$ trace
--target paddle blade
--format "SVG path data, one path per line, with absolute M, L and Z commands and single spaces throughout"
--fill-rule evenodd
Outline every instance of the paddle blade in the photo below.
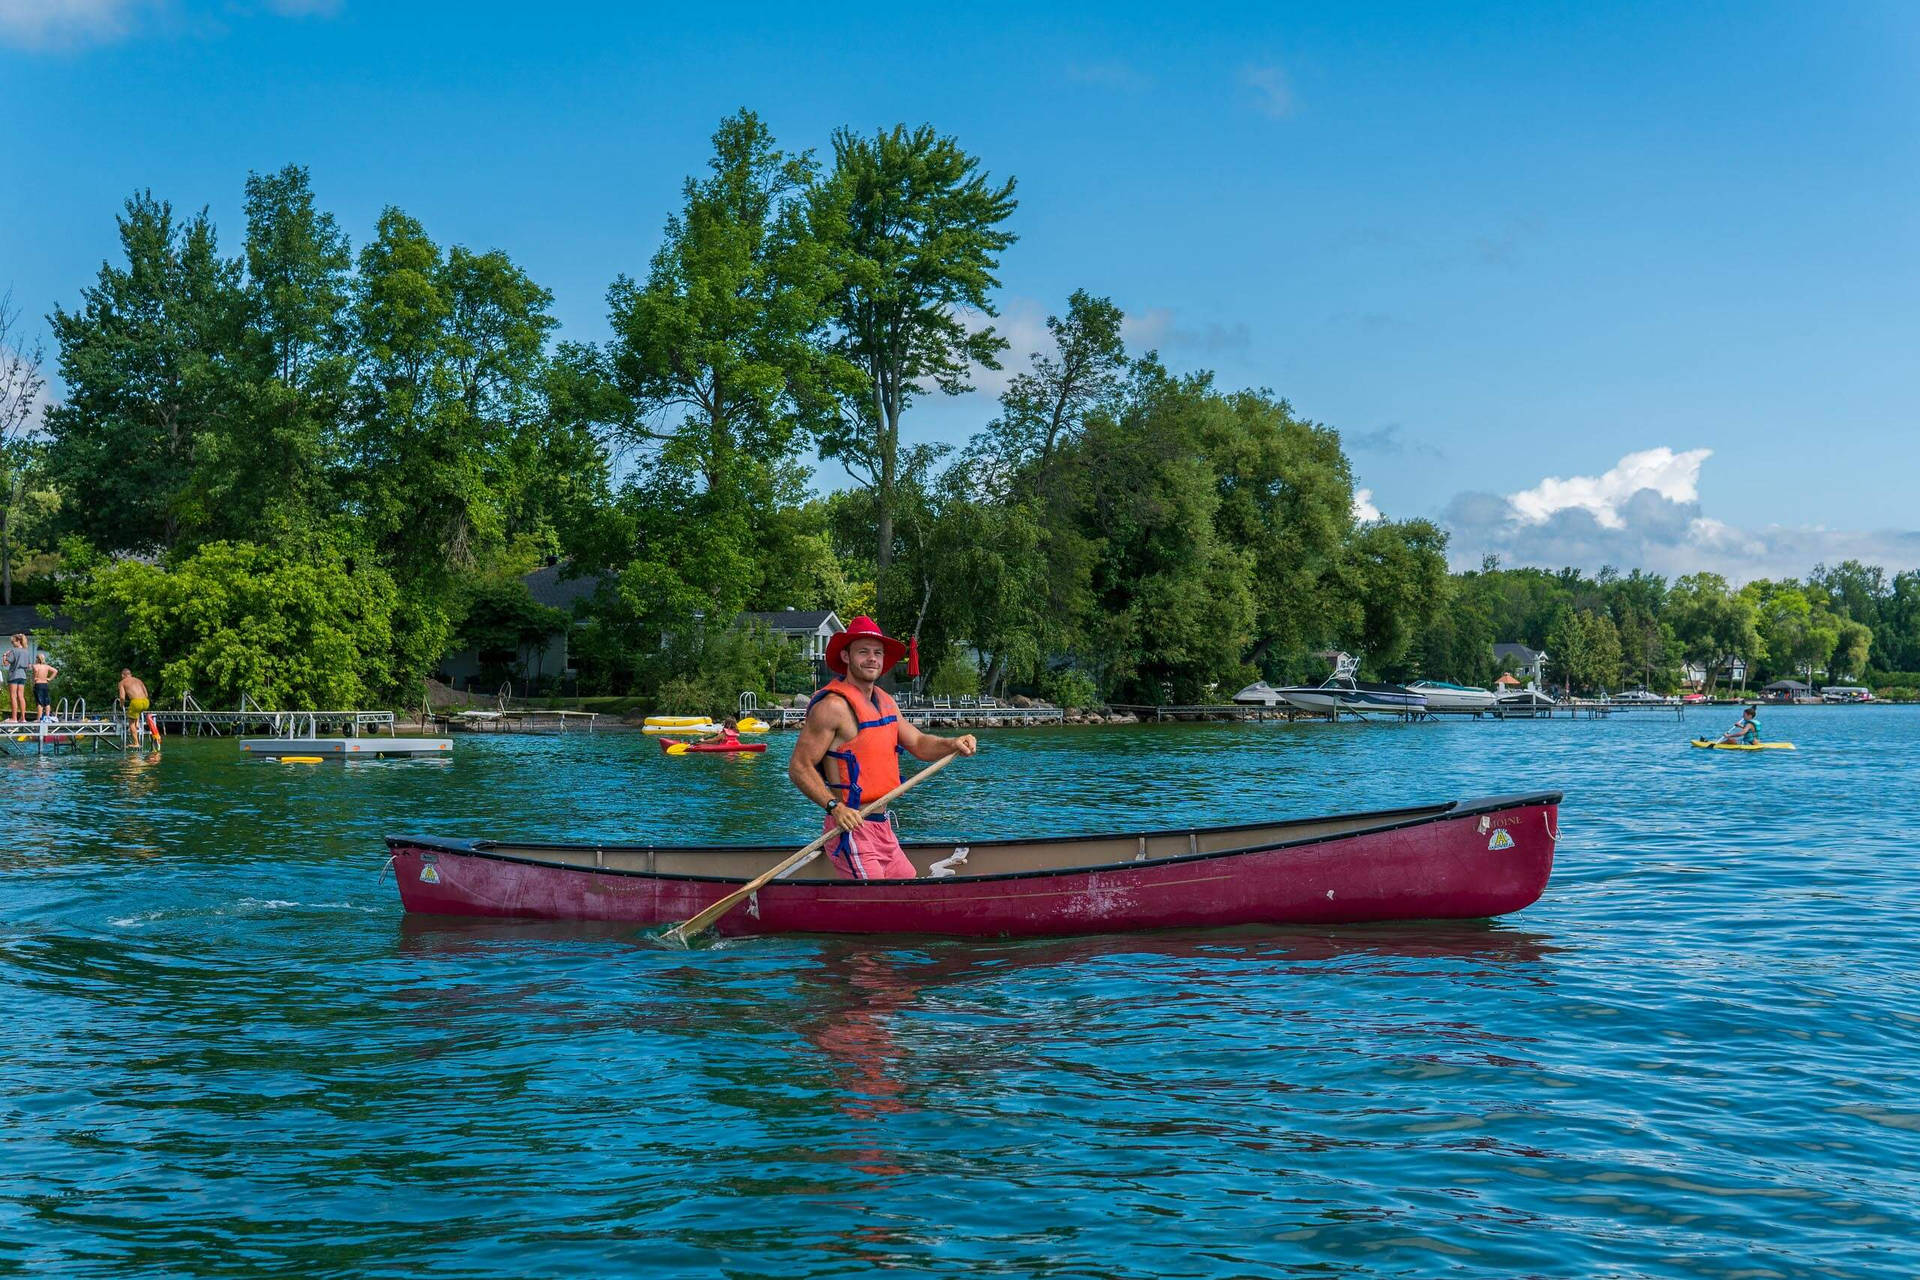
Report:
M 683 742 L 672 742 L 665 745 L 665 754 L 672 756 L 681 756 L 688 753 L 688 745 Z

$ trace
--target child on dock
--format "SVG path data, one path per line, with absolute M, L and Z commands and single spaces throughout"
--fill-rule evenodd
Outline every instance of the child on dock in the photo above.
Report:
M 37 654 L 30 669 L 32 677 L 38 719 L 43 720 L 50 719 L 52 714 L 51 682 L 59 676 L 59 671 L 45 660 L 45 654 Z

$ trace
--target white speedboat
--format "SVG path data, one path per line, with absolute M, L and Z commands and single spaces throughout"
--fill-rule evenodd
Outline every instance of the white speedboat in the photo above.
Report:
M 1338 655 L 1334 674 L 1319 685 L 1288 686 L 1275 690 L 1286 702 L 1300 709 L 1322 714 L 1357 713 L 1419 714 L 1427 708 L 1425 695 L 1401 685 L 1358 681 L 1353 677 L 1359 661 L 1343 653 Z
M 1281 692 L 1262 680 L 1249 685 L 1233 695 L 1231 701 L 1236 704 L 1275 707 L 1288 705 Z
M 1493 709 L 1497 696 L 1485 688 L 1474 686 L 1464 686 L 1448 682 L 1423 680 L 1411 683 L 1407 688 L 1426 697 L 1426 710 L 1438 713 L 1482 713 Z

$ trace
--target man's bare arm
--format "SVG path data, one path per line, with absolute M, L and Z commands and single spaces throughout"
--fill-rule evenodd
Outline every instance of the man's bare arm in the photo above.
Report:
M 810 708 L 791 756 L 788 769 L 790 780 L 809 799 L 824 809 L 833 794 L 820 773 L 821 763 L 840 735 L 853 729 L 850 710 L 840 697 L 821 698 Z
M 900 745 L 914 757 L 926 762 L 932 762 L 956 754 L 972 756 L 978 744 L 972 734 L 950 739 L 924 733 L 902 716 L 898 723 Z

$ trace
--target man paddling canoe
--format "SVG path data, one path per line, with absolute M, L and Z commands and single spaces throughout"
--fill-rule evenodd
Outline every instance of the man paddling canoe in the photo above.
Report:
M 840 833 L 828 848 L 830 862 L 844 877 L 866 879 L 913 878 L 917 873 L 901 848 L 891 814 L 882 810 L 863 820 L 858 809 L 900 785 L 899 749 L 929 763 L 955 754 L 971 756 L 978 746 L 972 734 L 949 739 L 923 733 L 900 716 L 892 697 L 875 683 L 905 656 L 907 645 L 884 634 L 872 619 L 862 615 L 828 641 L 824 663 L 840 676 L 815 693 L 789 765 L 789 776 L 801 792 L 826 811 L 825 831 Z

